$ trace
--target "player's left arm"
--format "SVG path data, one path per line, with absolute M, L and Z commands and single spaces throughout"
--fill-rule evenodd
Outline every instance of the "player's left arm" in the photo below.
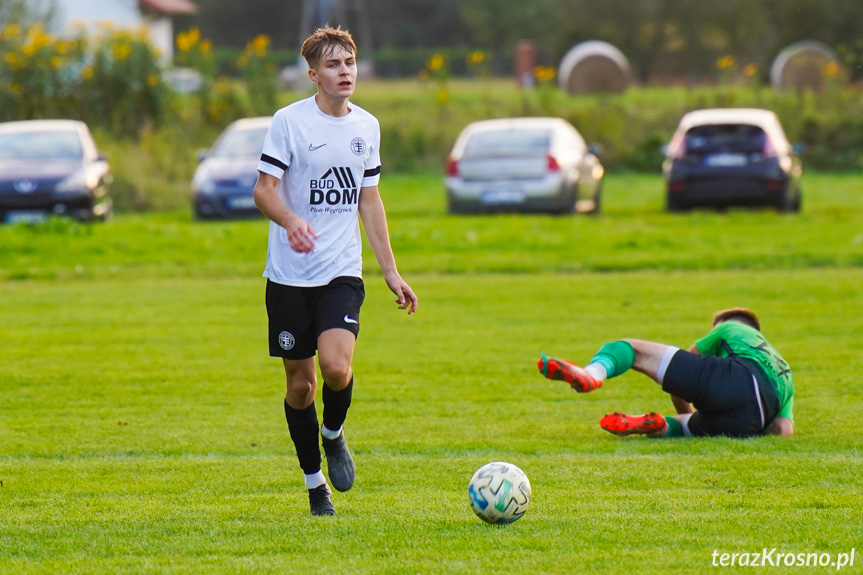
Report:
M 359 214 L 363 224 L 367 238 L 382 271 L 387 285 L 396 296 L 399 309 L 407 309 L 409 315 L 417 311 L 418 299 L 411 288 L 401 277 L 397 269 L 395 260 L 390 241 L 385 210 L 377 185 L 361 187 L 359 198 Z

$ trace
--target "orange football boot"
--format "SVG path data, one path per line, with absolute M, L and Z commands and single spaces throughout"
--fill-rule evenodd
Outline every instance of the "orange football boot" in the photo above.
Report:
M 603 385 L 603 381 L 595 378 L 580 367 L 570 362 L 563 360 L 548 357 L 543 354 L 538 362 L 539 371 L 548 379 L 566 381 L 576 392 L 583 393 L 595 390 Z
M 666 431 L 668 427 L 664 417 L 660 414 L 653 412 L 647 413 L 643 415 L 629 415 L 616 412 L 604 415 L 600 421 L 600 426 L 605 430 L 616 435 L 625 436 L 635 434 L 641 434 L 648 435 L 660 432 Z

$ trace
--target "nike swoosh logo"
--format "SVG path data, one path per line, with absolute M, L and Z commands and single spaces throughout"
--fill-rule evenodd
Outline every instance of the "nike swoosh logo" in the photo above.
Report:
M 349 317 L 348 315 L 345 315 L 344 318 L 343 317 L 345 323 L 354 324 L 358 324 L 358 321 Z
M 310 143 L 309 147 L 309 151 L 314 151 L 323 147 L 327 145 L 327 143 L 316 146 Z

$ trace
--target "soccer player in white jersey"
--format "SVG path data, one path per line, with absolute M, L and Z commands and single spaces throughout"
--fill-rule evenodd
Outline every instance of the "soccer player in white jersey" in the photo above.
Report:
M 316 352 L 323 380 L 323 423 L 320 429 L 331 484 L 339 491 L 347 491 L 353 485 L 355 470 L 342 428 L 351 401 L 354 377 L 351 367 L 364 295 L 359 217 L 388 286 L 396 296 L 398 308 L 414 314 L 419 299 L 399 274 L 391 248 L 384 207 L 378 189 L 380 174 L 380 125 L 372 115 L 350 102 L 357 81 L 356 46 L 349 32 L 327 26 L 317 30 L 303 43 L 302 54 L 309 66 L 309 78 L 318 87 L 315 95 L 276 111 L 265 141 L 253 197 L 257 206 L 270 219 L 267 261 L 265 270 L 270 356 L 283 358 L 287 388 L 284 405 L 289 430 L 305 480 L 312 515 L 335 515 L 330 489 L 322 472 L 316 409 Z

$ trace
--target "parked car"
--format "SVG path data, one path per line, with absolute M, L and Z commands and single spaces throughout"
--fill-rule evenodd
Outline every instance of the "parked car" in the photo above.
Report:
M 466 126 L 456 141 L 446 161 L 445 183 L 450 213 L 490 211 L 516 211 L 566 213 L 579 212 L 600 212 L 601 190 L 604 170 L 593 147 L 589 148 L 577 130 L 567 121 L 557 118 L 512 118 L 477 121 Z
M 79 220 L 104 220 L 110 216 L 112 203 L 108 194 L 111 177 L 109 163 L 98 151 L 88 127 L 82 122 L 70 120 L 32 120 L 0 123 L 0 222 L 35 222 L 43 220 L 52 214 L 74 217 Z
M 668 211 L 680 211 L 702 206 L 723 208 L 731 206 L 772 206 L 783 212 L 798 212 L 801 207 L 801 188 L 802 162 L 794 148 L 788 141 L 777 116 L 770 110 L 741 108 L 737 109 L 707 109 L 690 112 L 683 116 L 666 151 L 663 172 L 666 182 L 666 206 Z
M 258 117 L 238 120 L 229 125 L 217 139 L 211 149 L 199 153 L 200 163 L 196 171 L 192 182 L 193 194 L 193 210 L 198 219 L 217 219 L 257 217 L 263 216 L 254 204 L 253 191 L 258 175 L 257 168 L 262 152 L 264 140 L 272 119 L 271 117 Z

